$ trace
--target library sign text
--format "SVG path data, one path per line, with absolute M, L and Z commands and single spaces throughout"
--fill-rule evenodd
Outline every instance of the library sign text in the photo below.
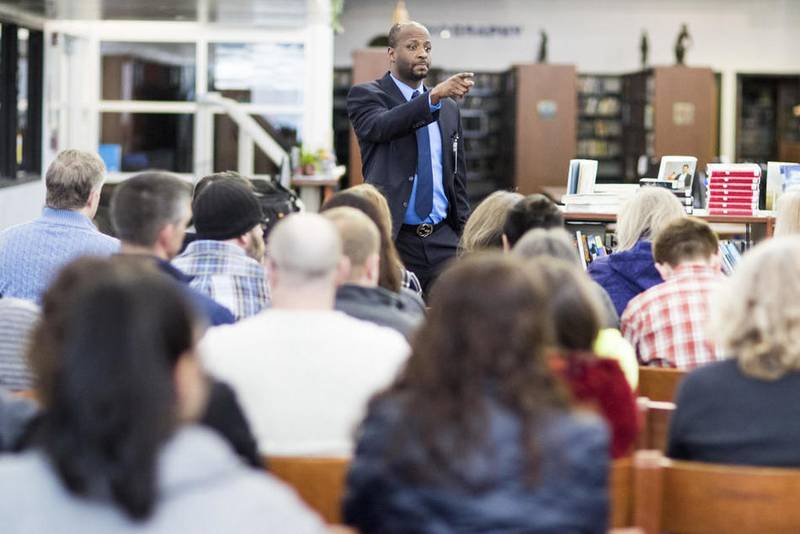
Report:
M 508 38 L 519 37 L 523 32 L 523 27 L 516 25 L 486 24 L 428 24 L 427 27 L 431 35 L 437 35 L 442 38 L 461 38 L 465 37 L 476 38 Z

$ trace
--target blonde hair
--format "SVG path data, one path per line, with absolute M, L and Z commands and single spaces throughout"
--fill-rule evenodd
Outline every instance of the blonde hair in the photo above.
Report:
M 363 275 L 368 261 L 371 257 L 379 254 L 380 248 L 380 236 L 378 228 L 368 216 L 358 209 L 347 207 L 336 207 L 325 211 L 321 214 L 334 225 L 339 233 L 342 243 L 343 255 L 350 260 L 351 270 L 350 281 L 356 280 Z
M 363 183 L 344 190 L 368 201 L 375 208 L 380 219 L 378 229 L 381 235 L 381 264 L 379 286 L 396 293 L 401 290 L 402 282 L 402 277 L 405 267 L 394 244 L 392 237 L 393 221 L 388 201 L 381 191 L 371 184 Z
M 797 342 L 800 337 L 800 236 L 775 238 L 759 245 L 746 254 L 732 275 L 720 289 L 715 297 L 710 326 L 722 351 L 737 358 L 741 372 L 753 377 L 768 380 L 778 379 L 789 371 L 800 370 L 800 346 Z
M 790 191 L 781 195 L 777 203 L 777 211 L 775 225 L 774 236 L 784 236 L 796 234 L 800 234 L 800 191 Z
M 507 191 L 496 191 L 484 199 L 474 210 L 466 222 L 459 245 L 460 255 L 486 249 L 501 247 L 503 230 L 507 215 L 511 208 L 525 197 L 519 193 Z
M 622 206 L 618 216 L 616 230 L 617 243 L 616 253 L 633 248 L 636 243 L 643 239 L 652 240 L 659 231 L 672 221 L 686 215 L 685 211 L 679 200 L 668 190 L 658 187 L 643 187 L 637 191 L 635 195 Z

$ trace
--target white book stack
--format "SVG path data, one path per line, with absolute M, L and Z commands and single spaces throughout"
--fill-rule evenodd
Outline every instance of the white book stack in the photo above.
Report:
M 639 186 L 635 184 L 596 184 L 592 192 L 585 194 L 568 194 L 562 197 L 562 202 L 565 206 L 564 211 L 570 213 L 591 213 L 614 214 L 618 213 L 621 206 L 638 190 Z

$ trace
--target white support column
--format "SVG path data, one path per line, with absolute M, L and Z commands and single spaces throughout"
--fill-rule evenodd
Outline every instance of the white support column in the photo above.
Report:
M 732 70 L 726 70 L 722 72 L 720 101 L 720 149 L 722 157 L 727 157 L 729 161 L 733 162 L 736 155 L 736 126 L 737 104 L 737 94 L 738 90 L 737 85 L 736 72 Z
M 242 128 L 239 128 L 238 141 L 238 167 L 237 171 L 244 176 L 252 177 L 254 171 L 254 143 L 252 137 L 245 132 Z
M 305 88 L 304 101 L 305 111 L 303 121 L 303 144 L 311 150 L 323 148 L 331 151 L 333 143 L 332 114 L 333 102 L 333 31 L 331 25 L 331 11 L 330 0 L 308 0 L 308 23 L 306 31 L 305 58 Z
M 214 115 L 210 106 L 206 105 L 199 105 L 194 117 L 194 160 L 193 173 L 195 177 L 195 182 L 201 178 L 213 172 L 214 156 Z M 196 42 L 196 88 L 197 102 L 201 101 L 208 91 L 208 41 L 200 37 Z

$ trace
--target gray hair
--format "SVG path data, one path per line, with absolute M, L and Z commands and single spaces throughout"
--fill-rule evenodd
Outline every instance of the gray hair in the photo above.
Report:
M 322 280 L 334 274 L 342 256 L 342 243 L 338 231 L 332 223 L 320 215 L 312 213 L 295 213 L 281 220 L 270 234 L 267 246 L 269 258 L 280 271 L 284 280 L 288 276 L 292 282 L 299 284 Z
M 51 208 L 57 209 L 78 210 L 86 206 L 92 191 L 100 186 L 104 181 L 106 169 L 105 164 L 96 154 L 79 150 L 69 149 L 59 153 L 47 169 L 45 177 L 46 189 L 46 205 Z
M 722 351 L 738 359 L 739 366 L 745 374 L 761 379 L 774 380 L 791 371 L 800 370 L 800 344 L 796 343 L 800 335 L 800 236 L 788 236 L 775 238 L 759 245 L 747 253 L 732 275 L 719 289 L 715 296 L 710 326 Z
M 563 260 L 573 265 L 581 265 L 576 249 L 568 232 L 561 228 L 553 228 L 547 229 L 538 228 L 527 231 L 511 250 L 514 255 L 527 260 L 537 257 L 545 256 Z
M 615 251 L 619 252 L 631 249 L 639 240 L 644 239 L 652 240 L 658 232 L 673 220 L 686 216 L 685 210 L 678 199 L 669 190 L 659 187 L 643 187 L 638 190 L 634 196 L 623 205 L 617 218 L 616 235 L 618 244 Z

